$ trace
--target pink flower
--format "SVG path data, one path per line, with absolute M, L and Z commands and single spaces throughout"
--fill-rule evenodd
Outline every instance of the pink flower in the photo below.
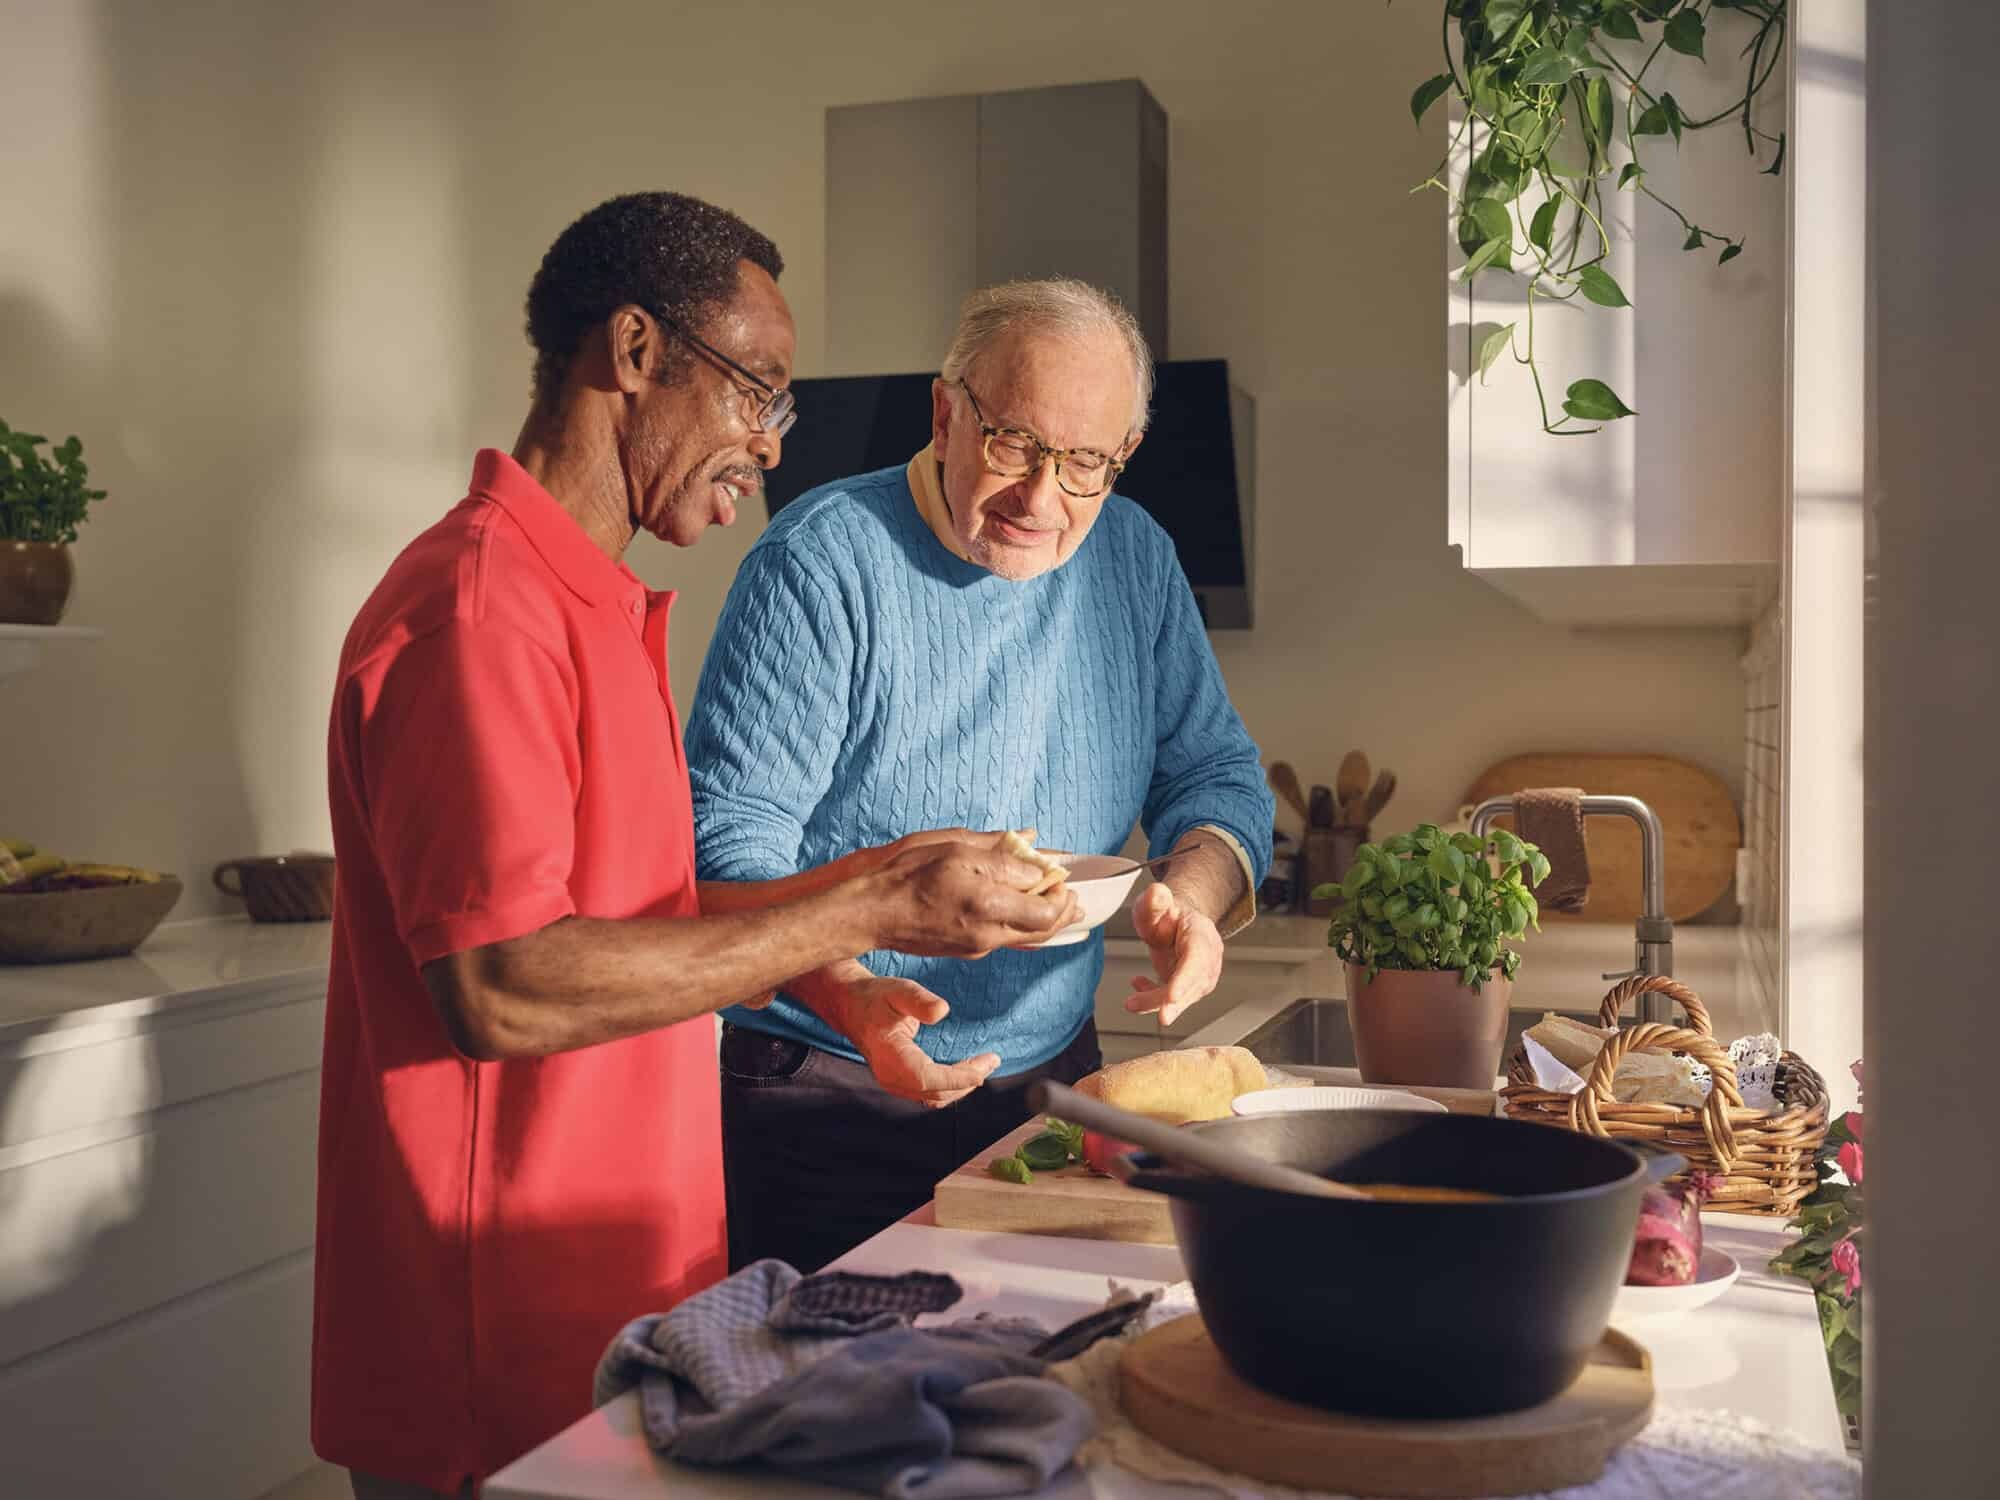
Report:
M 1830 1256 L 1832 1267 L 1846 1278 L 1845 1295 L 1851 1299 L 1860 1289 L 1863 1282 L 1859 1249 L 1851 1236 L 1843 1239 L 1833 1247 Z
M 1863 1148 L 1859 1140 L 1848 1142 L 1840 1147 L 1836 1158 L 1839 1168 L 1847 1177 L 1850 1183 L 1857 1185 L 1862 1184 L 1864 1167 Z
M 1843 1117 L 1843 1121 L 1849 1133 L 1858 1141 L 1863 1138 L 1864 1130 L 1864 1113 L 1858 1109 L 1846 1113 Z

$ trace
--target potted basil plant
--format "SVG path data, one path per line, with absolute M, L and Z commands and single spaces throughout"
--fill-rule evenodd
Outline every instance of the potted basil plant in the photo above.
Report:
M 17 431 L 0 420 L 0 623 L 38 625 L 59 624 L 73 586 L 74 570 L 67 545 L 75 541 L 90 504 L 105 497 L 105 491 L 89 488 L 79 439 L 72 436 L 43 456 L 44 436 Z
M 1370 1083 L 1492 1088 L 1506 1036 L 1511 987 L 1521 955 L 1507 944 L 1540 925 L 1532 887 L 1548 876 L 1549 862 L 1536 846 L 1503 829 L 1482 839 L 1424 823 L 1410 832 L 1361 846 L 1342 881 L 1314 893 L 1339 900 L 1329 923 L 1328 943 L 1344 963 L 1348 1011 L 1361 1077 Z

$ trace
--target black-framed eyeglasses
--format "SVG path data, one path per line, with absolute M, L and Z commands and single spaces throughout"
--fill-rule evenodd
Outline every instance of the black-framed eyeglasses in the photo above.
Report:
M 749 382 L 755 389 L 756 401 L 751 408 L 753 425 L 775 437 L 782 437 L 797 421 L 796 398 L 789 389 L 778 389 L 699 337 L 672 316 L 654 308 L 649 308 L 655 318 L 722 365 Z M 741 392 L 748 402 L 754 393 Z
M 1124 462 L 1091 447 L 1059 448 L 1046 444 L 1037 435 L 1024 429 L 996 427 L 987 422 L 975 395 L 963 378 L 956 382 L 967 396 L 983 435 L 983 455 L 989 470 L 1003 477 L 1018 478 L 1040 471 L 1043 463 L 1053 458 L 1058 486 L 1075 498 L 1093 498 L 1105 492 L 1125 466 Z

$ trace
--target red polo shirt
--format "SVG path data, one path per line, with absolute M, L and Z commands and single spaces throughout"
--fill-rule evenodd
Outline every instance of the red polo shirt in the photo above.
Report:
M 530 933 L 563 917 L 697 916 L 689 781 L 665 664 L 669 595 L 651 595 L 506 454 L 479 453 L 469 495 L 400 555 L 359 613 L 342 650 L 329 733 L 330 796 L 338 879 L 322 1080 L 315 1283 L 313 1443 L 327 1461 L 443 1491 L 488 1474 L 587 1412 L 594 1361 L 627 1318 L 666 1308 L 727 1270 L 713 1024 L 706 1017 L 631 1039 L 534 1060 L 476 1063 L 455 1052 L 418 971 L 430 959 Z

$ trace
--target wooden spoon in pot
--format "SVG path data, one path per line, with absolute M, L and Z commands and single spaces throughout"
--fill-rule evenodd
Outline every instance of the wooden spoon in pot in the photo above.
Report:
M 1352 1187 L 1222 1145 L 1214 1139 L 1117 1108 L 1050 1080 L 1037 1080 L 1027 1091 L 1029 1102 L 1040 1111 L 1150 1151 L 1179 1166 L 1196 1169 L 1245 1186 L 1322 1197 L 1366 1200 L 1370 1195 Z

